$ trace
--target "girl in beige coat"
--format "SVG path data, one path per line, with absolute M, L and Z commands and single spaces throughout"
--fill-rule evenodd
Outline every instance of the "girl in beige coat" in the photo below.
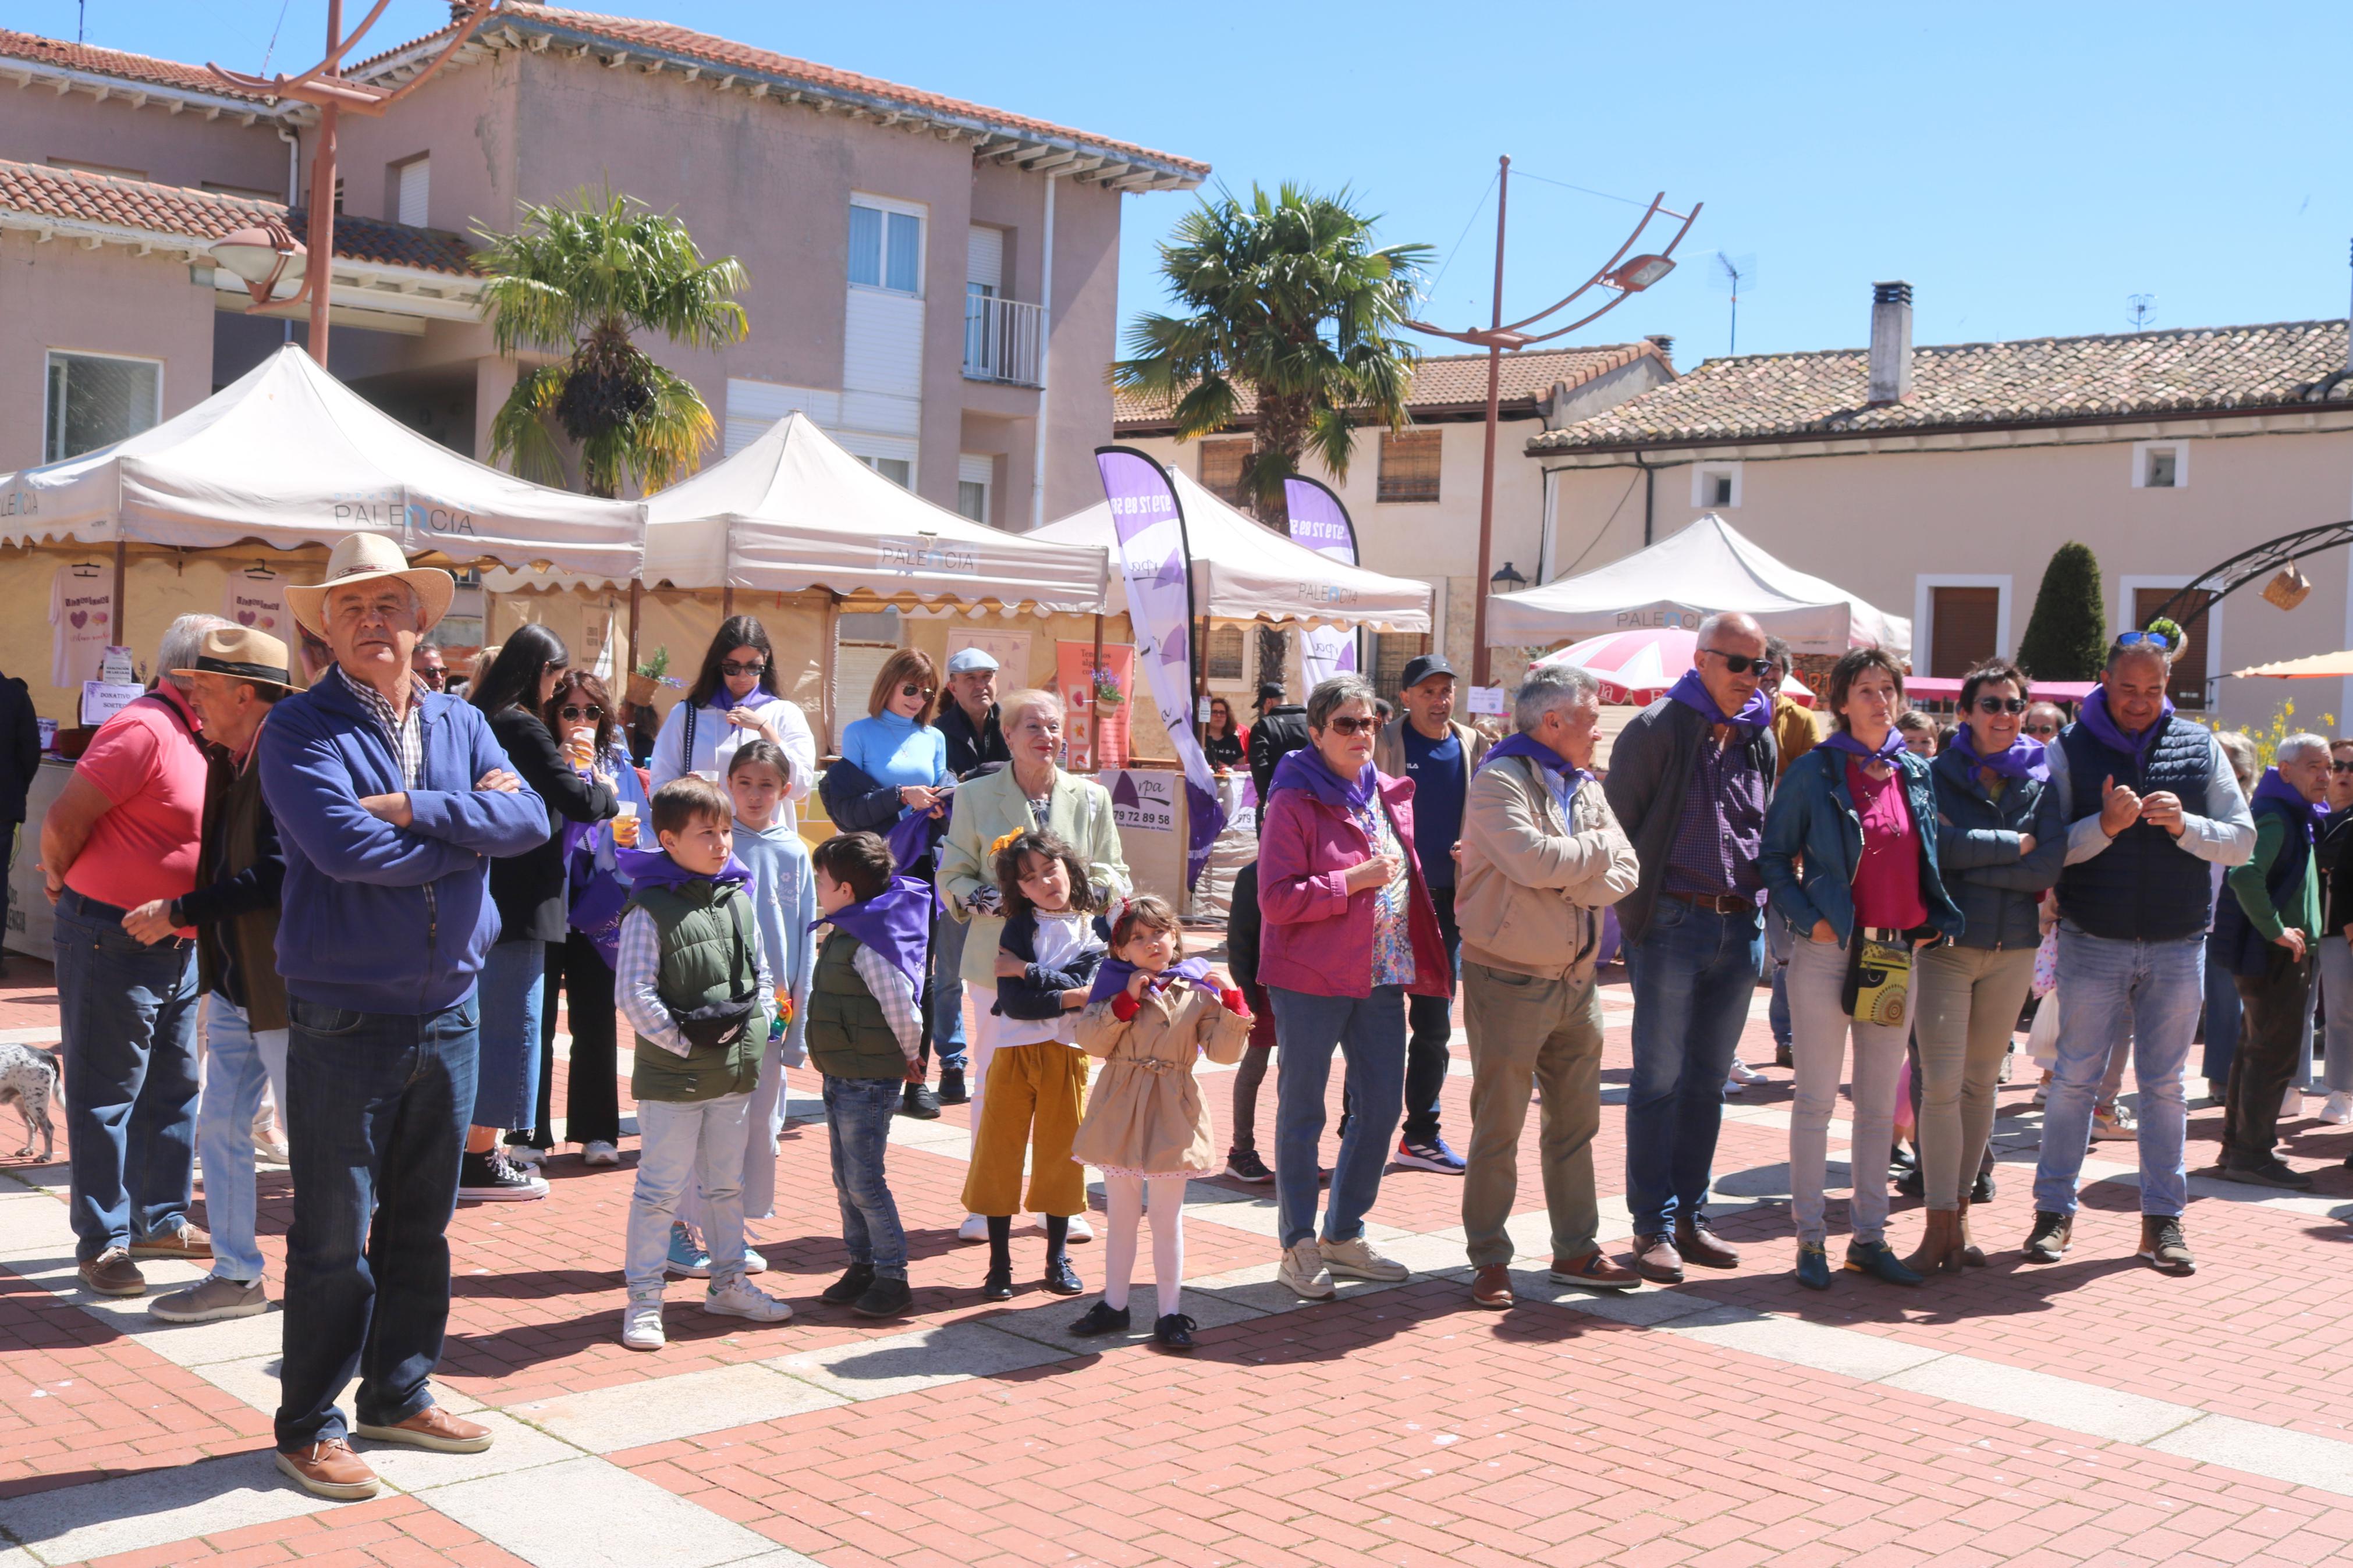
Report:
M 1201 961 L 1183 961 L 1180 921 L 1166 901 L 1146 895 L 1113 905 L 1110 950 L 1077 1025 L 1077 1044 L 1103 1065 L 1071 1148 L 1074 1160 L 1101 1168 L 1105 1180 L 1107 1217 L 1104 1295 L 1071 1330 L 1082 1337 L 1125 1331 L 1131 1323 L 1127 1300 L 1148 1190 L 1158 1310 L 1155 1337 L 1167 1350 L 1190 1350 L 1195 1321 L 1178 1311 L 1183 1264 L 1182 1210 L 1186 1181 L 1217 1171 L 1211 1124 L 1192 1069 L 1199 1055 L 1226 1065 L 1240 1060 L 1253 1020 L 1238 988 Z

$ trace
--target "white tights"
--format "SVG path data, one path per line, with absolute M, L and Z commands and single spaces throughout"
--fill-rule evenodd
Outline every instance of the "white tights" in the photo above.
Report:
M 1105 1303 L 1116 1310 L 1127 1308 L 1147 1186 L 1153 1238 L 1154 1267 L 1159 1316 L 1166 1317 L 1178 1311 L 1183 1268 L 1182 1213 L 1187 1178 L 1180 1176 L 1159 1177 L 1147 1182 L 1143 1177 L 1106 1173 Z

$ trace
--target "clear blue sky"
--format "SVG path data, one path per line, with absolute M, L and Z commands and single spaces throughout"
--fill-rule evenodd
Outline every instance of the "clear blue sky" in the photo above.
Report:
M 1759 278 L 1741 303 L 1740 344 L 1747 352 L 1852 346 L 1866 339 L 1869 283 L 1899 277 L 1915 284 L 1920 343 L 2126 330 L 2128 295 L 2154 294 L 2156 326 L 2219 326 L 2344 313 L 2353 195 L 2337 110 L 2353 50 L 2353 7 L 2339 4 L 1722 5 L 1543 6 L 1042 4 L 1001 10 L 933 4 L 817 5 L 762 0 L 597 0 L 601 7 L 667 18 L 781 51 L 1209 161 L 1219 181 L 1350 184 L 1385 218 L 1385 237 L 1429 241 L 1451 259 L 1428 309 L 1446 324 L 1484 323 L 1492 273 L 1494 155 L 1511 153 L 1517 171 L 1625 196 L 1707 204 L 1673 278 L 1581 334 L 1585 342 L 1672 332 L 1682 363 L 1725 352 L 1727 300 L 1710 277 L 1715 251 L 1757 258 Z M 1616 247 L 1635 208 L 1515 177 L 1505 306 L 1518 315 L 1551 302 Z M 90 41 L 169 57 L 257 68 L 280 16 L 281 0 L 87 0 Z M 1128 199 L 1123 261 L 1123 318 L 1158 300 L 1154 247 L 1194 198 L 1169 194 Z M 311 63 L 322 37 L 324 0 L 286 0 L 273 68 Z M 75 0 L 7 0 L 4 25 L 73 37 Z M 396 0 L 375 38 L 423 33 L 448 16 L 441 0 Z

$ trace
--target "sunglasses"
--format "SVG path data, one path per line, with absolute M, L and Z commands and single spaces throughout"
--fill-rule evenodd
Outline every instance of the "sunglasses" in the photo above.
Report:
M 1327 721 L 1327 727 L 1333 731 L 1344 737 L 1353 737 L 1361 733 L 1377 735 L 1387 721 L 1384 718 L 1375 715 L 1366 717 L 1336 716 Z
M 2337 773 L 2353 773 L 2353 761 L 2333 760 L 2331 763 L 2331 772 Z
M 2005 699 L 1990 696 L 1984 696 L 1978 699 L 1975 705 L 1978 710 L 1989 715 L 2001 713 L 2022 714 L 2030 705 L 2026 699 Z
M 565 705 L 559 710 L 559 718 L 567 721 L 600 721 L 605 711 L 601 706 L 593 705 Z
M 899 695 L 903 698 L 930 698 L 933 694 L 931 690 L 913 683 L 909 683 L 901 686 Z
M 1698 652 L 1709 654 L 1721 659 L 1729 672 L 1736 674 L 1746 673 L 1753 668 L 1762 674 L 1771 668 L 1770 656 L 1756 657 L 1729 654 L 1714 648 L 1700 648 Z
M 2060 726 L 2046 722 L 2023 725 L 2024 732 L 2038 738 L 2058 735 Z
M 727 675 L 757 675 L 766 668 L 766 660 L 756 658 L 749 661 L 723 660 L 721 668 Z
M 2152 647 L 2161 652 L 2170 653 L 2172 645 L 2168 636 L 2149 631 L 2131 631 L 2119 634 L 2115 639 L 2116 647 Z

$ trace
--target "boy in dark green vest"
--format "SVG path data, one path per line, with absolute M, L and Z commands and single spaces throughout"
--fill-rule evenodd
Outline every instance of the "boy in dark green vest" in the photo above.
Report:
M 834 837 L 812 853 L 818 906 L 830 929 L 818 956 L 809 993 L 806 1037 L 809 1063 L 821 1072 L 832 1167 L 850 1267 L 819 1299 L 871 1317 L 897 1316 L 910 1305 L 905 1236 L 883 1171 L 888 1135 L 905 1082 L 921 1082 L 919 989 L 924 973 L 932 890 L 920 881 L 894 876 L 894 858 L 881 837 L 863 832 Z
M 717 784 L 692 773 L 665 785 L 652 796 L 649 816 L 660 850 L 621 850 L 617 864 L 633 887 L 619 931 L 615 975 L 616 1002 L 636 1030 L 632 1083 L 642 1143 L 627 1233 L 624 1346 L 649 1352 L 663 1345 L 662 1298 L 671 1224 L 682 1194 L 699 1180 L 712 1268 L 704 1311 L 774 1323 L 790 1317 L 790 1307 L 751 1285 L 745 1278 L 741 1180 L 749 1107 L 765 1043 L 774 984 L 761 945 L 746 868 L 733 857 L 733 805 Z

